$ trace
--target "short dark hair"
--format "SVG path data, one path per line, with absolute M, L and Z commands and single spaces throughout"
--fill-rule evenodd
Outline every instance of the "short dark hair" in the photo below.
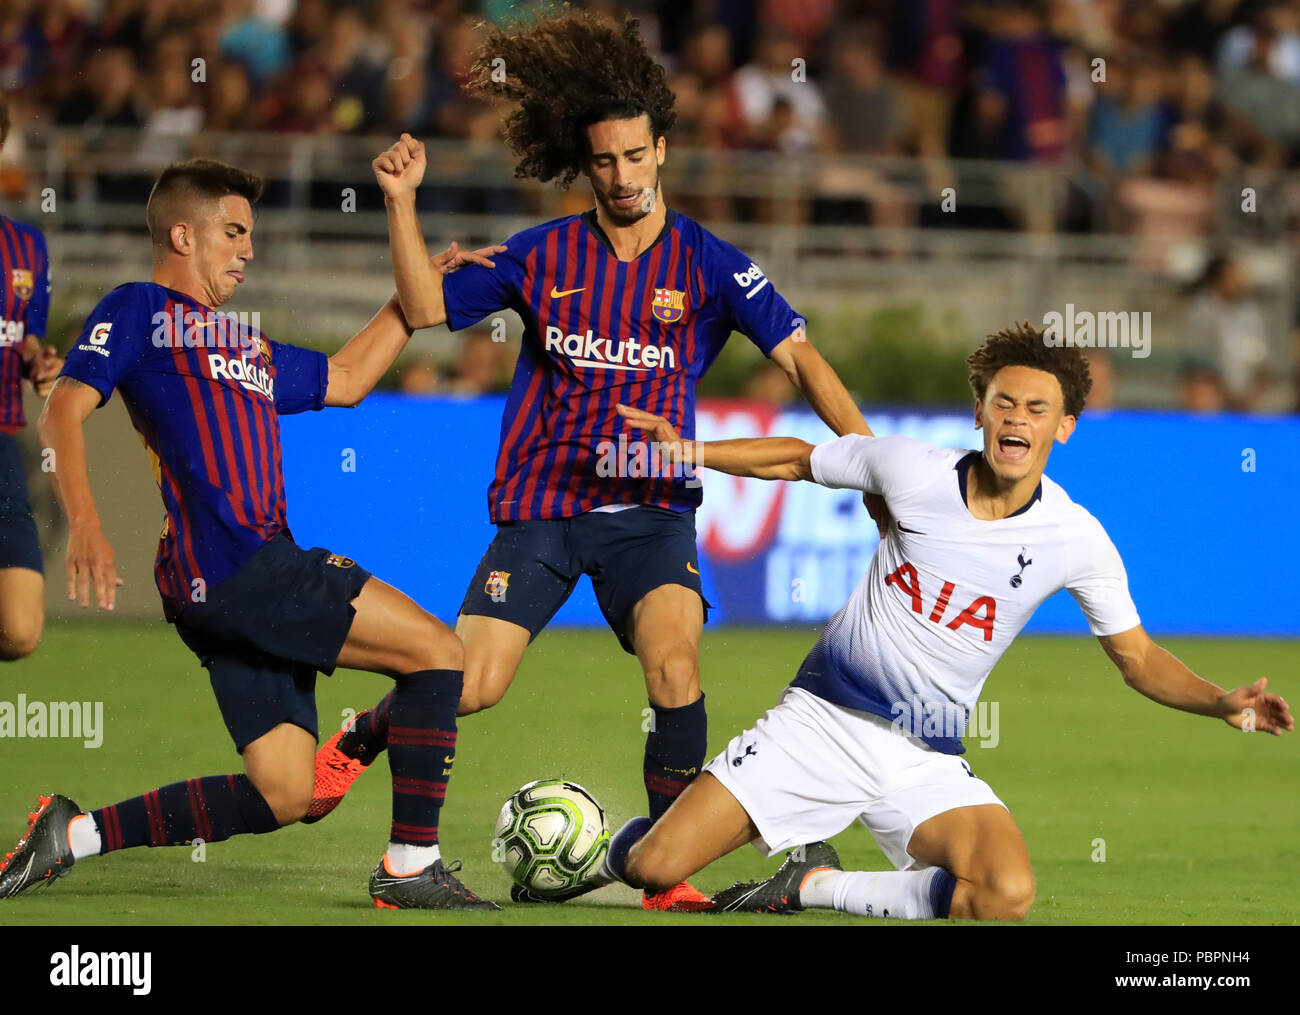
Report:
M 264 183 L 259 177 L 215 159 L 197 158 L 172 164 L 164 169 L 153 186 L 146 206 L 146 219 L 154 245 L 165 245 L 171 227 L 179 218 L 183 204 L 192 200 L 216 200 L 231 195 L 243 196 L 252 205 L 259 199 Z
M 1063 394 L 1065 415 L 1081 416 L 1092 385 L 1088 362 L 1080 348 L 1068 345 L 1052 346 L 1045 340 L 1044 331 L 1026 321 L 988 336 L 982 346 L 967 358 L 970 386 L 977 400 L 982 401 L 993 378 L 1001 369 L 1011 366 L 1023 366 L 1051 373 L 1057 378 Z
M 0 147 L 3 147 L 10 129 L 10 117 L 7 103 L 0 97 Z

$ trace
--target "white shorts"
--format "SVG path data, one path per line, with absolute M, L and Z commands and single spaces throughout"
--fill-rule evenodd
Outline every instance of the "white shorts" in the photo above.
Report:
M 987 804 L 1005 805 L 985 782 L 976 776 L 960 756 L 944 754 L 897 731 L 889 720 L 870 713 L 842 708 L 799 688 L 787 687 L 778 704 L 751 728 L 736 737 L 704 767 L 734 795 L 756 826 L 762 839 L 754 844 L 769 856 L 799 845 L 829 839 L 860 819 L 890 861 L 901 871 L 926 867 L 906 851 L 915 828 L 933 816 L 955 808 Z

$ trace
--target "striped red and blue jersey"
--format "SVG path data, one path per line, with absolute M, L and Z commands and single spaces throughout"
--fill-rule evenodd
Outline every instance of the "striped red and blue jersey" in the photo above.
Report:
M 166 512 L 154 573 L 167 619 L 173 621 L 184 607 L 231 576 L 273 535 L 288 530 L 278 415 L 323 408 L 328 380 L 328 361 L 325 354 L 269 341 L 241 315 L 220 314 L 182 293 L 151 283 L 129 283 L 113 289 L 93 310 L 61 373 L 96 388 L 104 405 L 116 388 L 149 453 Z
M 24 342 L 27 336 L 44 338 L 48 319 L 50 288 L 48 254 L 44 237 L 37 228 L 0 216 L 0 433 L 12 434 L 25 425 L 22 390 Z
M 494 255 L 495 270 L 471 264 L 442 279 L 449 326 L 456 331 L 506 308 L 518 313 L 524 324 L 523 341 L 501 425 L 495 473 L 487 494 L 492 522 L 571 517 L 606 505 L 645 504 L 681 511 L 694 509 L 702 500 L 699 478 L 681 468 L 644 469 L 622 451 L 646 440 L 616 413 L 618 402 L 665 416 L 687 440 L 694 437 L 696 385 L 734 330 L 744 332 L 766 355 L 803 324 L 753 260 L 682 214 L 670 210 L 657 241 L 630 262 L 619 261 L 592 211 L 547 222 L 509 237 L 505 253 Z

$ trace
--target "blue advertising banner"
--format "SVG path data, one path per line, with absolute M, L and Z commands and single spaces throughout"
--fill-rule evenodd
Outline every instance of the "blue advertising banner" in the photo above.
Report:
M 1047 473 L 1104 524 L 1126 564 L 1133 596 L 1146 628 L 1154 633 L 1298 636 L 1300 625 L 1290 586 L 1300 569 L 1295 505 L 1300 498 L 1300 420 L 1130 412 L 1086 413 L 1068 444 L 1054 449 Z M 290 524 L 299 543 L 344 552 L 452 624 L 467 586 L 495 530 L 487 520 L 487 496 L 505 398 L 420 398 L 380 393 L 355 410 L 333 410 L 282 418 Z M 866 570 L 878 538 L 857 494 L 803 483 L 764 482 L 704 472 L 704 504 L 696 516 L 705 594 L 717 608 L 710 623 L 760 624 L 817 623 L 839 609 Z M 734 401 L 704 400 L 696 417 L 699 439 L 786 435 L 817 443 L 832 436 L 812 412 Z M 878 435 L 904 433 L 941 447 L 979 447 L 981 438 L 967 415 L 868 411 L 867 420 Z M 1063 592 L 1042 605 L 1026 631 L 1088 633 L 1084 618 L 1069 595 Z M 583 581 L 553 622 L 571 625 L 604 625 L 588 581 Z

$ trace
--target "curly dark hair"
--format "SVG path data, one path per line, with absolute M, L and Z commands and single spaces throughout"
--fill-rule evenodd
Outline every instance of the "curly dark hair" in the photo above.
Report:
M 675 124 L 674 99 L 663 68 L 654 61 L 638 32 L 638 20 L 625 14 L 620 22 L 598 13 L 567 8 L 534 21 L 489 27 L 465 89 L 471 96 L 489 100 L 507 100 L 518 104 L 505 121 L 505 140 L 517 159 L 514 176 L 545 181 L 558 177 L 559 186 L 566 189 L 577 175 L 588 152 L 587 126 L 611 119 L 632 119 L 648 113 L 652 135 L 656 141 Z
M 1078 347 L 1064 345 L 1053 346 L 1046 341 L 1043 330 L 1026 321 L 988 336 L 982 346 L 968 357 L 969 383 L 977 399 L 983 401 L 989 384 L 998 371 L 1009 366 L 1024 366 L 1050 373 L 1057 378 L 1064 396 L 1064 413 L 1078 418 L 1081 414 L 1092 385 L 1087 359 Z

